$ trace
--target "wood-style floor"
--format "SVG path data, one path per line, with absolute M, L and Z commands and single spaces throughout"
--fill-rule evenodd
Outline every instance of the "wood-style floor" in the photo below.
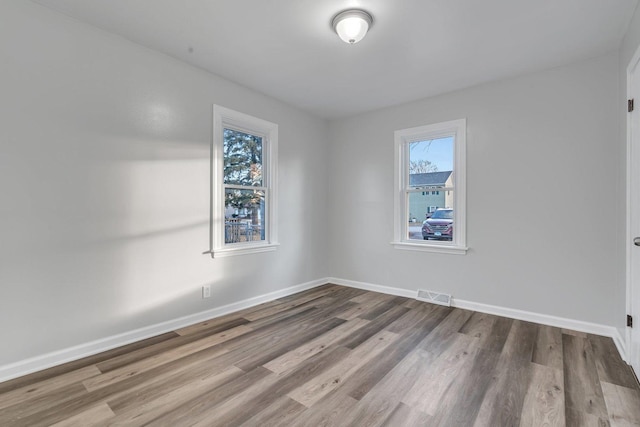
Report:
M 640 425 L 640 390 L 629 367 L 620 358 L 611 339 L 464 310 L 443 307 L 403 298 L 332 285 L 327 285 L 34 374 L 0 384 L 0 426 L 88 426 L 99 425 L 222 426 L 508 426 L 595 426 Z

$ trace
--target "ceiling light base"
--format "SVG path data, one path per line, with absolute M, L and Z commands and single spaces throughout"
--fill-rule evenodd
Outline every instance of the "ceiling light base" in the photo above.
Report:
M 332 26 L 334 30 L 343 41 L 350 44 L 355 44 L 364 38 L 373 22 L 372 15 L 363 10 L 357 9 L 350 9 L 339 13 L 332 19 Z

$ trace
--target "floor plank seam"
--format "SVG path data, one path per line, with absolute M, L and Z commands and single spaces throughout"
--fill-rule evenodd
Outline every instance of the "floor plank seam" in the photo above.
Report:
M 640 387 L 609 338 L 456 308 L 449 308 L 400 297 L 333 285 L 326 285 L 259 305 L 28 376 L 0 385 L 0 425 L 14 426 L 65 425 L 107 425 L 117 423 L 129 425 L 277 425 L 449 425 L 482 426 L 541 425 L 640 424 Z

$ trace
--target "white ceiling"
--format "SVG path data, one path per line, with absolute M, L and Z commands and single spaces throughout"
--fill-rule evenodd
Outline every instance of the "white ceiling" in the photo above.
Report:
M 336 118 L 422 98 L 486 82 L 561 65 L 617 50 L 639 0 L 34 0 L 39 3 L 153 49 L 157 50 L 323 117 Z M 335 13 L 350 7 L 362 7 L 374 16 L 374 25 L 363 41 L 355 45 L 347 45 L 331 30 L 330 22 Z

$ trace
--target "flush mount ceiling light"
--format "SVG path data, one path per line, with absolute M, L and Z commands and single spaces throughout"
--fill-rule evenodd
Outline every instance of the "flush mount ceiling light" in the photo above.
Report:
M 353 44 L 358 42 L 364 38 L 373 21 L 372 15 L 362 10 L 356 9 L 350 9 L 337 14 L 332 21 L 332 26 L 340 38 L 347 43 Z

